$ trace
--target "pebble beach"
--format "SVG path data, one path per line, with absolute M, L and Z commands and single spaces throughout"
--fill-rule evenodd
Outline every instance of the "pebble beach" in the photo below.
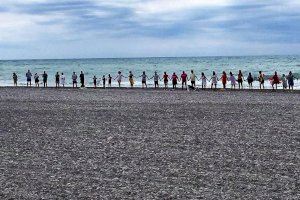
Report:
M 0 89 L 0 199 L 7 199 L 299 199 L 300 157 L 299 153 L 300 139 L 300 91 L 233 91 L 229 90 L 223 91 L 202 90 L 196 91 L 177 90 L 109 89 L 90 89 L 21 88 L 5 87 Z

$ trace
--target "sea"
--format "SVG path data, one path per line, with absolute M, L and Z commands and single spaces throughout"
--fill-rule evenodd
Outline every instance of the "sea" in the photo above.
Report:
M 295 77 L 295 89 L 300 89 L 300 75 L 300 56 L 240 56 L 238 57 L 160 57 L 138 58 L 101 58 L 79 59 L 43 59 L 21 60 L 0 60 L 0 86 L 13 86 L 12 75 L 14 71 L 18 76 L 18 83 L 21 87 L 26 85 L 26 75 L 27 69 L 31 71 L 33 75 L 37 72 L 40 76 L 45 70 L 48 74 L 48 86 L 55 86 L 55 72 L 64 73 L 66 77 L 66 86 L 72 86 L 72 81 L 71 77 L 73 72 L 78 74 L 82 71 L 84 72 L 87 86 L 93 86 L 93 77 L 97 76 L 99 87 L 102 86 L 102 76 L 110 74 L 114 79 L 117 75 L 117 71 L 121 71 L 124 76 L 127 77 L 131 70 L 135 77 L 135 87 L 141 87 L 141 80 L 140 76 L 144 70 L 150 79 L 156 70 L 161 77 L 165 71 L 170 75 L 175 72 L 179 77 L 183 70 L 188 74 L 193 69 L 199 79 L 203 71 L 209 80 L 214 70 L 220 78 L 223 71 L 229 74 L 230 71 L 237 76 L 238 70 L 242 70 L 245 79 L 250 72 L 255 78 L 261 70 L 267 77 L 272 76 L 276 70 L 279 75 L 286 74 L 292 71 Z M 122 87 L 129 87 L 129 81 L 125 77 L 122 81 Z M 148 87 L 154 87 L 153 79 L 148 81 Z M 259 84 L 256 80 L 253 84 L 254 88 L 258 88 Z M 272 88 L 268 80 L 265 85 L 266 88 Z M 117 86 L 117 81 L 113 79 L 112 86 Z M 247 89 L 247 84 L 245 81 L 244 85 Z M 222 87 L 220 82 L 217 87 Z M 200 81 L 196 83 L 200 85 Z

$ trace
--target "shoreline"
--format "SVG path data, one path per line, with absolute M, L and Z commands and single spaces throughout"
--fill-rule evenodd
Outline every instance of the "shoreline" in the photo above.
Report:
M 174 89 L 170 87 L 168 88 L 158 87 L 160 88 L 148 87 L 149 88 L 135 87 L 132 88 L 128 87 L 105 87 L 107 88 L 99 87 L 96 88 L 92 87 L 85 87 L 83 88 L 79 87 L 75 88 L 67 86 L 68 87 L 61 87 L 57 88 L 52 86 L 46 87 L 37 87 L 33 86 L 29 87 L 25 86 L 0 86 L 0 89 L 15 89 L 20 88 L 24 89 L 41 90 L 48 90 L 46 89 L 53 90 L 87 90 L 124 90 L 151 91 L 180 91 L 185 92 L 183 91 L 194 92 L 198 92 L 202 91 L 202 92 L 206 91 L 219 92 L 244 92 L 265 93 L 293 93 L 300 94 L 300 89 L 289 90 L 287 89 L 284 90 L 280 88 L 281 89 L 268 89 L 270 88 L 264 89 L 251 89 L 247 88 L 241 89 L 237 89 L 225 88 L 227 89 L 219 88 L 214 89 L 208 88 L 203 89 L 201 88 L 197 88 L 194 90 L 189 90 L 185 88 L 184 89 L 177 87 L 179 88 Z

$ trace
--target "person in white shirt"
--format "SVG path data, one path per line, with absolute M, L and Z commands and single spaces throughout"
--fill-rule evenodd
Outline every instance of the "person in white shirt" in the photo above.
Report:
M 66 78 L 64 74 L 62 73 L 60 77 L 60 81 L 62 86 L 64 87 L 65 85 L 65 80 Z
M 196 77 L 196 76 L 193 70 L 191 70 L 191 73 L 190 78 L 192 87 L 195 87 Z
M 117 77 L 113 80 L 117 79 L 118 85 L 120 88 L 121 86 L 122 77 L 126 78 L 121 74 L 121 71 L 119 71 Z

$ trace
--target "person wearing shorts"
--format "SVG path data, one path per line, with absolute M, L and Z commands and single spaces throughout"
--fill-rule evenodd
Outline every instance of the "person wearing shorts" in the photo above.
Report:
M 191 70 L 191 73 L 190 78 L 192 87 L 195 87 L 196 80 L 196 76 L 193 70 Z
M 184 85 L 186 89 L 187 85 L 187 75 L 184 70 L 181 75 L 182 89 L 184 88 Z
M 39 76 L 36 72 L 34 76 L 35 82 L 35 86 L 38 87 L 39 87 Z
M 29 84 L 31 88 L 31 79 L 32 75 L 29 69 L 27 73 L 26 72 L 27 84 L 27 88 Z
M 133 80 L 134 74 L 133 76 L 132 71 L 129 71 L 129 75 L 128 76 L 131 88 L 133 88 L 134 84 L 134 78 Z
M 147 89 L 147 85 L 146 81 L 148 77 L 147 76 L 144 70 L 142 74 L 140 77 L 142 77 L 142 88 L 144 88 L 144 85 Z
M 172 76 L 172 81 L 173 89 L 176 89 L 178 77 L 175 72 L 174 72 Z
M 261 70 L 260 72 L 259 70 L 259 79 L 258 77 L 260 85 L 260 89 L 262 89 L 263 88 L 264 90 L 264 75 Z

